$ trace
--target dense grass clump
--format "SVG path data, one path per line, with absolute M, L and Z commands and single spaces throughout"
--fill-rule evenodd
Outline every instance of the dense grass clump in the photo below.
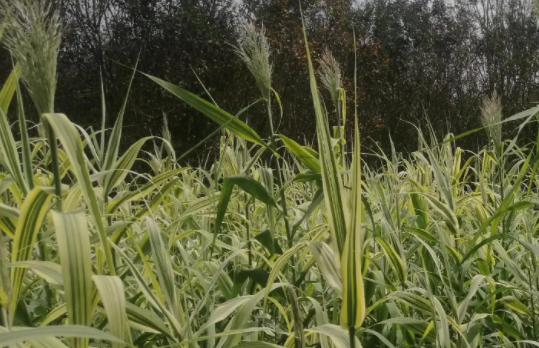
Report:
M 306 49 L 319 150 L 300 145 L 272 128 L 270 139 L 263 139 L 240 119 L 245 109 L 233 116 L 219 107 L 159 78 L 145 76 L 220 125 L 220 144 L 215 162 L 207 168 L 182 167 L 170 144 L 171 135 L 165 126 L 162 137 L 144 137 L 120 154 L 124 107 L 120 112 L 111 131 L 104 126 L 98 131 L 74 125 L 66 115 L 53 113 L 54 80 L 36 88 L 38 70 L 20 60 L 0 92 L 0 346 L 65 347 L 111 346 L 116 347 L 323 347 L 538 347 L 539 323 L 538 217 L 539 191 L 537 176 L 539 143 L 518 145 L 518 132 L 535 118 L 539 106 L 503 120 L 497 97 L 484 100 L 483 122 L 491 141 L 481 152 L 465 154 L 451 134 L 439 142 L 432 131 L 425 134 L 418 130 L 419 150 L 403 158 L 394 148 L 391 154 L 375 153 L 384 164 L 376 170 L 361 163 L 359 122 L 354 111 L 354 136 L 349 145 L 345 143 L 346 98 L 340 82 L 340 67 L 328 51 L 321 62 L 321 80 L 329 94 L 340 121 L 331 133 L 307 44 Z M 43 1 L 16 0 L 16 13 L 6 12 L 8 45 L 17 60 L 26 55 L 38 58 L 57 43 L 19 47 L 28 43 L 13 39 L 30 29 L 43 33 L 60 28 L 56 16 Z M 248 25 L 244 43 L 236 49 L 257 84 L 271 125 L 275 108 L 280 111 L 280 96 L 271 87 L 271 50 L 262 33 Z M 43 136 L 29 136 L 19 80 L 23 82 L 41 114 Z M 520 120 L 515 139 L 502 141 L 500 128 Z M 36 20 L 25 24 L 20 15 L 26 9 L 34 11 Z M 148 173 L 133 172 L 135 161 L 146 162 Z M 7 119 L 12 111 L 20 121 L 11 126 Z M 154 143 L 153 151 L 141 150 Z

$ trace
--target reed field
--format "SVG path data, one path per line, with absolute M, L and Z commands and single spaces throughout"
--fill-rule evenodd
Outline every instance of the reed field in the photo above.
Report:
M 340 67 L 329 51 L 313 62 L 304 28 L 306 63 L 309 69 L 317 143 L 310 148 L 276 132 L 275 122 L 284 114 L 279 94 L 271 86 L 271 51 L 262 28 L 246 25 L 244 39 L 235 50 L 253 77 L 251 84 L 260 91 L 260 98 L 242 110 L 228 111 L 169 82 L 133 69 L 133 78 L 149 79 L 221 127 L 196 147 L 217 146 L 216 156 L 200 167 L 183 167 L 187 153 L 174 153 L 166 122 L 161 135 L 145 137 L 132 144 L 122 144 L 125 104 L 121 110 L 106 110 L 103 103 L 102 126 L 96 130 L 71 123 L 69 115 L 55 113 L 56 66 L 63 27 L 57 14 L 42 0 L 16 0 L 2 7 L 2 43 L 13 56 L 14 66 L 0 93 L 0 347 L 98 347 L 272 348 L 446 347 L 539 347 L 539 271 L 538 267 L 539 143 L 518 138 L 523 127 L 537 127 L 538 106 L 505 118 L 497 95 L 486 97 L 481 107 L 483 128 L 439 139 L 431 128 L 417 129 L 418 149 L 412 153 L 374 151 L 382 166 L 369 167 L 361 153 L 356 82 L 348 92 L 342 88 Z M 241 120 L 252 105 L 265 106 L 271 136 L 265 139 Z M 477 154 L 457 147 L 458 138 L 487 133 L 489 143 Z M 344 140 L 344 124 L 352 125 L 353 138 Z M 327 114 L 337 112 L 338 124 L 328 124 Z M 115 123 L 111 129 L 106 127 L 108 117 Z

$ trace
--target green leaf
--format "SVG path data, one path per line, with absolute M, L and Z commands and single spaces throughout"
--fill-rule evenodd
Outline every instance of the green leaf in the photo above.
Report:
M 149 310 L 139 307 L 131 303 L 127 302 L 126 305 L 126 313 L 129 319 L 134 322 L 150 328 L 159 332 L 171 339 L 176 340 L 175 338 L 167 327 L 165 322 L 153 312 Z
M 463 321 L 469 304 L 471 300 L 479 288 L 481 284 L 485 279 L 485 277 L 481 275 L 475 275 L 472 279 L 469 286 L 468 293 L 464 300 L 460 303 L 457 309 L 457 316 L 458 322 L 460 325 Z
M 95 289 L 92 280 L 92 265 L 90 251 L 89 233 L 85 214 L 81 211 L 69 213 L 61 213 L 53 212 L 52 215 L 57 237 L 58 248 L 64 281 L 64 296 L 67 307 L 68 319 L 69 323 L 73 325 L 83 325 L 90 326 L 94 310 L 94 301 Z M 88 347 L 88 340 L 84 338 L 77 338 L 72 345 L 76 348 L 83 348 Z
M 213 311 L 208 319 L 204 324 L 194 336 L 196 337 L 210 326 L 225 319 L 229 316 L 238 308 L 242 305 L 251 300 L 253 296 L 249 295 L 250 296 L 243 296 L 234 298 L 220 305 Z
M 317 158 L 313 156 L 310 152 L 306 150 L 304 146 L 299 145 L 298 143 L 291 139 L 283 135 L 279 134 L 279 138 L 283 141 L 283 143 L 292 154 L 298 159 L 309 169 L 316 173 L 320 173 L 321 169 L 320 164 Z
M 51 326 L 35 328 L 17 328 L 17 330 L 5 332 L 0 332 L 0 346 L 2 347 L 19 344 L 33 340 L 39 341 L 40 340 L 53 337 L 74 337 L 87 340 L 90 338 L 114 342 L 123 343 L 118 338 L 99 330 L 90 327 L 77 325 L 54 325 L 56 326 Z
M 301 183 L 304 182 L 320 181 L 321 184 L 321 179 L 322 177 L 320 173 L 314 173 L 307 171 L 309 172 L 300 173 L 295 176 L 293 180 L 293 181 Z
M 307 38 L 306 31 L 302 15 L 303 33 L 309 72 L 310 85 L 316 119 L 316 125 L 320 156 L 320 162 L 324 195 L 329 223 L 335 250 L 340 257 L 343 254 L 347 230 L 343 200 L 343 186 L 333 146 L 332 146 L 329 128 L 323 109 L 318 90 Z
M 320 326 L 319 326 L 306 330 L 308 332 L 313 332 L 329 336 L 336 348 L 351 348 L 349 336 L 349 332 L 341 327 L 333 324 L 325 324 Z M 356 336 L 355 339 L 355 348 L 361 348 L 362 346 Z
M 146 137 L 139 140 L 130 147 L 112 166 L 105 176 L 104 181 L 104 195 L 108 195 L 112 189 L 121 184 L 131 169 L 136 159 L 141 148 L 148 140 L 152 139 L 152 137 Z
M 255 310 L 257 303 L 261 301 L 264 297 L 266 291 L 263 289 L 256 294 L 248 301 L 240 306 L 237 311 L 230 323 L 225 331 L 233 331 L 243 329 L 246 327 L 251 317 L 253 311 Z M 236 334 L 224 338 L 219 342 L 219 346 L 225 348 L 229 348 L 237 345 L 241 341 L 242 334 Z M 286 284 L 279 283 L 277 284 L 268 284 L 270 292 L 271 291 L 282 287 Z
M 276 239 L 274 239 L 270 231 L 269 230 L 265 230 L 254 237 L 254 239 L 260 242 L 268 251 L 271 257 L 274 253 L 278 254 L 283 254 L 283 251 L 280 246 Z
M 13 69 L 5 83 L 0 91 L 0 107 L 4 114 L 7 114 L 10 105 L 14 94 L 17 89 L 17 85 L 21 74 L 20 68 L 17 64 Z
M 284 347 L 271 343 L 270 343 L 259 341 L 248 341 L 244 342 L 243 342 L 232 348 L 282 348 Z
M 49 261 L 18 261 L 20 262 L 13 263 L 8 266 L 15 268 L 18 267 L 29 268 L 39 276 L 45 280 L 50 284 L 58 286 L 62 288 L 64 284 L 61 266 L 59 264 Z
M 348 223 L 349 229 L 346 235 L 346 239 L 341 260 L 341 274 L 343 293 L 341 309 L 341 324 L 342 328 L 359 327 L 362 323 L 365 316 L 366 307 L 362 269 L 363 247 L 362 235 L 363 213 L 361 189 L 362 182 L 361 175 L 360 138 L 358 120 L 356 114 L 355 121 L 355 134 L 352 165 L 352 181 L 351 210 Z
M 168 91 L 182 100 L 221 126 L 235 117 L 216 106 L 180 87 L 150 75 L 143 74 L 164 88 Z M 265 146 L 264 142 L 260 136 L 252 129 L 239 119 L 236 119 L 229 123 L 226 128 L 235 134 L 247 140 L 255 143 L 259 145 Z
M 438 338 L 438 342 L 441 348 L 451 348 L 451 339 L 449 329 L 448 319 L 441 303 L 436 297 L 432 296 L 432 301 L 436 310 L 437 316 L 437 320 L 436 329 Z
M 21 207 L 21 213 L 16 228 L 13 243 L 11 258 L 11 263 L 16 263 L 20 261 L 27 261 L 31 259 L 32 253 L 37 237 L 49 208 L 52 196 L 47 193 L 40 187 L 36 187 L 29 192 Z M 26 268 L 15 268 L 11 274 L 12 299 L 11 300 L 11 313 L 15 313 L 15 309 L 19 299 L 22 284 L 26 272 Z
M 13 207 L 8 206 L 0 203 L 0 217 L 6 217 L 11 219 L 18 220 L 20 216 L 20 211 L 17 209 Z
M 111 244 L 115 250 L 122 258 L 128 267 L 134 277 L 142 292 L 151 305 L 165 316 L 178 337 L 181 337 L 183 330 L 180 324 L 176 318 L 161 302 L 154 291 L 146 284 L 144 278 L 137 269 L 130 258 L 118 247 L 114 244 Z
M 499 300 L 497 301 L 502 303 L 507 307 L 519 313 L 523 314 L 530 315 L 530 312 L 528 308 L 518 299 L 514 296 L 504 296 Z
M 295 236 L 296 232 L 304 221 L 310 217 L 318 206 L 320 205 L 323 200 L 323 189 L 318 189 L 315 193 L 311 203 L 308 208 L 305 212 L 303 216 L 293 225 L 291 234 L 293 238 Z
M 269 279 L 269 274 L 266 270 L 259 268 L 253 268 L 251 269 L 246 269 L 242 270 L 235 275 L 234 280 L 234 284 L 232 290 L 231 296 L 234 297 L 238 295 L 243 285 L 247 279 L 251 279 L 257 284 L 263 287 L 267 286 L 268 277 Z
M 326 243 L 320 242 L 310 242 L 309 245 L 311 252 L 315 258 L 318 268 L 326 280 L 332 288 L 336 291 L 339 296 L 342 296 L 342 282 L 340 276 L 341 274 L 337 264 L 336 263 L 336 259 L 333 250 Z
M 53 129 L 55 134 L 60 140 L 66 153 L 70 160 L 78 182 L 82 190 L 89 210 L 94 219 L 105 255 L 107 263 L 111 275 L 115 275 L 114 265 L 110 248 L 98 201 L 93 188 L 92 181 L 86 163 L 86 157 L 84 153 L 83 144 L 75 127 L 64 114 L 45 114 L 43 116 L 44 122 L 48 122 Z
M 536 246 L 532 245 L 525 241 L 515 237 L 509 234 L 496 233 L 476 244 L 473 247 L 462 259 L 460 262 L 461 265 L 469 258 L 481 248 L 486 245 L 490 244 L 495 241 L 501 239 L 509 239 L 517 242 L 523 245 L 527 249 L 531 252 L 535 254 L 536 257 L 539 257 L 539 250 Z
M 252 177 L 245 174 L 237 174 L 239 175 L 230 176 L 225 178 L 222 186 L 220 196 L 215 223 L 215 236 L 219 233 L 233 190 L 235 185 L 239 186 L 242 190 L 249 194 L 253 197 L 266 204 L 276 208 L 278 208 L 272 196 L 262 184 L 252 178 Z
M 428 328 L 428 323 L 423 320 L 418 319 L 409 317 L 396 317 L 394 318 L 387 319 L 375 324 L 378 325 L 398 325 L 406 328 L 410 330 L 416 334 L 423 336 L 427 332 Z M 426 336 L 431 340 L 435 339 L 434 338 L 431 331 Z
M 107 205 L 106 212 L 109 214 L 113 213 L 120 205 L 124 203 L 141 199 L 143 196 L 147 196 L 151 194 L 154 190 L 158 189 L 161 184 L 172 178 L 181 172 L 185 170 L 185 168 L 180 168 L 173 170 L 167 171 L 163 173 L 153 177 L 147 183 L 141 187 L 131 191 L 112 201 Z
M 111 170 L 114 162 L 115 164 L 118 154 L 120 145 L 121 137 L 123 126 L 123 120 L 125 112 L 128 99 L 134 78 L 136 74 L 139 61 L 139 57 L 138 57 L 132 74 L 124 101 L 119 113 L 118 117 L 116 119 L 108 145 L 103 164 L 103 170 L 106 171 Z
M 1 162 L 5 169 L 15 180 L 21 190 L 22 190 L 25 195 L 29 190 L 28 184 L 25 180 L 21 169 L 21 165 L 16 143 L 7 118 L 7 110 L 17 86 L 20 70 L 17 68 L 12 71 L 2 89 L 0 92 L 0 156 Z
M 176 319 L 180 318 L 178 303 L 178 297 L 176 291 L 176 285 L 172 268 L 169 251 L 163 242 L 160 233 L 159 228 L 155 222 L 151 217 L 146 217 L 145 220 L 152 249 L 152 256 L 161 287 L 164 293 L 166 302 L 170 311 L 175 315 Z
M 434 309 L 432 305 L 429 300 L 417 294 L 407 291 L 395 291 L 391 293 L 386 297 L 394 300 L 405 303 L 426 314 L 431 315 Z
M 376 241 L 382 248 L 383 252 L 391 267 L 397 275 L 401 283 L 405 282 L 407 278 L 406 266 L 404 262 L 398 254 L 390 244 L 385 240 L 380 237 L 376 237 Z
M 127 324 L 125 290 L 122 281 L 119 277 L 115 276 L 94 275 L 93 280 L 99 293 L 108 318 L 108 322 L 111 334 L 113 335 L 122 341 L 126 341 L 126 332 Z M 125 346 L 121 343 L 113 343 L 112 348 L 122 348 Z
M 275 281 L 281 272 L 282 269 L 286 264 L 291 257 L 297 252 L 307 245 L 304 243 L 298 243 L 289 249 L 282 255 L 278 257 L 274 264 L 269 276 L 266 287 L 265 302 L 266 305 L 267 299 Z

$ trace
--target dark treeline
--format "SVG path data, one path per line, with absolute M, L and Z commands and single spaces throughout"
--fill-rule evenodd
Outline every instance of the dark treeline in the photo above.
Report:
M 353 27 L 356 32 L 358 53 L 359 116 L 365 145 L 374 148 L 376 143 L 388 150 L 390 134 L 399 151 L 415 150 L 417 133 L 411 124 L 425 126 L 428 118 L 439 136 L 449 132 L 457 134 L 480 126 L 479 107 L 482 98 L 494 92 L 501 96 L 505 117 L 528 107 L 538 100 L 539 46 L 538 22 L 530 0 L 365 0 L 359 3 L 351 0 L 307 0 L 303 5 L 311 48 L 315 58 L 328 47 L 340 63 L 349 100 L 347 130 L 351 131 L 353 109 Z M 101 119 L 101 96 L 100 73 L 103 77 L 109 125 L 112 125 L 124 99 L 131 72 L 140 53 L 138 69 L 172 82 L 209 99 L 197 76 L 219 106 L 234 114 L 259 97 L 253 79 L 234 53 L 234 46 L 242 36 L 242 23 L 253 22 L 258 26 L 264 25 L 272 48 L 273 86 L 281 96 L 284 112 L 278 124 L 280 132 L 303 143 L 314 143 L 315 123 L 310 95 L 298 0 L 55 0 L 66 24 L 58 71 L 59 75 L 56 109 L 84 127 L 98 126 Z M 175 148 L 180 155 L 217 127 L 210 121 L 139 74 L 135 79 L 126 112 L 124 137 L 126 146 L 142 136 L 161 133 L 164 114 L 168 118 Z M 265 109 L 255 107 L 242 117 L 263 136 L 269 134 Z M 474 150 L 486 142 L 482 135 L 462 139 L 460 145 Z M 331 117 L 336 117 L 328 97 L 326 105 Z

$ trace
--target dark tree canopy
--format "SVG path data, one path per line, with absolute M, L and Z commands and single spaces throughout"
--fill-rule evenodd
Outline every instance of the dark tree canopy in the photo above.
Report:
M 479 106 L 482 98 L 495 92 L 501 96 L 505 116 L 518 112 L 538 100 L 539 46 L 538 22 L 530 0 L 365 0 L 358 3 L 352 0 L 303 0 L 303 10 L 313 56 L 316 60 L 325 48 L 330 49 L 341 65 L 348 99 L 348 113 L 353 115 L 353 28 L 356 33 L 358 53 L 359 114 L 364 139 L 370 139 L 387 150 L 390 134 L 398 150 L 409 151 L 415 149 L 416 130 L 411 124 L 425 126 L 428 119 L 439 136 L 449 131 L 457 134 L 479 126 Z M 234 46 L 242 36 L 242 24 L 249 22 L 264 27 L 272 49 L 273 87 L 281 97 L 284 113 L 278 122 L 279 131 L 301 142 L 313 143 L 315 130 L 301 26 L 299 0 L 55 0 L 65 23 L 65 36 L 59 63 L 59 82 L 56 108 L 84 127 L 97 126 L 101 118 L 101 75 L 106 93 L 108 120 L 110 127 L 124 100 L 132 71 L 138 59 L 138 70 L 160 77 L 209 99 L 208 91 L 218 105 L 234 114 L 258 98 L 255 82 L 234 52 Z M 180 153 L 188 149 L 216 128 L 210 121 L 139 74 L 135 78 L 127 106 L 125 125 L 125 147 L 143 135 L 160 135 L 164 114 L 168 118 L 175 148 Z M 254 107 L 241 117 L 264 136 L 269 133 L 262 107 Z M 462 139 L 461 145 L 472 149 L 485 143 L 481 136 Z M 322 92 L 333 124 L 337 118 L 328 96 Z M 352 130 L 351 117 L 348 117 L 347 134 Z M 4 53 L 3 62 L 10 62 Z

